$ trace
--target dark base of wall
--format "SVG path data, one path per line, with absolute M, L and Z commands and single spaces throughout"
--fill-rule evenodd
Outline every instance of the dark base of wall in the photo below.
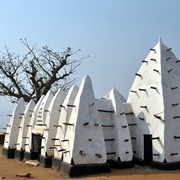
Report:
M 52 169 L 59 171 L 60 169 L 60 161 L 61 163 L 60 159 L 54 158 L 52 158 Z
M 51 168 L 52 166 L 52 157 L 47 157 L 40 155 L 40 166 L 47 168 Z
M 171 162 L 169 163 L 165 161 L 164 162 L 160 162 L 152 161 L 149 166 L 157 169 L 164 170 L 171 170 L 180 169 L 180 161 L 176 162 Z M 134 157 L 134 163 L 138 165 L 142 166 L 146 165 L 144 161 L 140 159 Z
M 15 156 L 15 149 L 8 149 L 3 147 L 2 150 L 2 156 L 8 158 L 9 159 L 13 159 Z
M 24 156 L 24 150 L 15 150 L 15 159 L 17 159 L 21 161 L 23 160 Z
M 164 163 L 158 162 L 154 162 L 154 160 L 151 164 L 152 167 L 162 170 L 171 170 L 180 169 L 180 162 L 167 163 L 166 161 L 166 163 L 162 162 Z
M 144 166 L 145 165 L 144 160 L 134 157 L 133 156 L 133 160 L 134 164 L 141 165 L 139 166 Z
M 39 158 L 38 152 L 26 152 L 25 150 L 24 155 L 24 159 L 22 159 L 26 161 L 27 160 L 34 160 Z
M 134 162 L 132 161 L 123 162 L 119 161 L 108 160 L 107 163 L 111 165 L 109 166 L 112 168 L 122 169 L 127 168 L 132 168 L 134 166 Z
M 61 172 L 63 176 L 68 177 L 77 177 L 85 175 L 95 174 L 102 173 L 109 173 L 110 171 L 110 165 L 106 163 L 107 164 L 97 164 L 81 165 L 71 165 L 62 161 L 60 163 L 60 172 Z
M 4 144 L 5 134 L 0 134 L 0 144 Z

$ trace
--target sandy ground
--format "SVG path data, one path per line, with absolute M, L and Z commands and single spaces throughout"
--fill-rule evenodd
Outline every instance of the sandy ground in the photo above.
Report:
M 84 176 L 80 178 L 75 178 L 73 179 L 98 180 L 109 180 L 107 179 L 116 180 L 153 180 L 151 179 L 158 180 L 179 180 L 180 178 L 180 170 L 166 171 L 159 170 L 155 169 L 151 169 L 150 167 L 137 167 L 139 168 L 123 169 L 111 169 L 111 173 L 107 173 L 101 174 L 92 175 Z M 0 177 L 6 177 L 3 179 L 8 180 L 15 179 L 19 179 L 23 180 L 28 178 L 22 177 L 16 177 L 16 174 L 27 173 L 31 173 L 32 177 L 31 179 L 43 180 L 50 179 L 48 180 L 61 179 L 59 180 L 66 179 L 70 179 L 64 177 L 60 175 L 60 173 L 56 171 L 49 168 L 45 168 L 38 166 L 37 167 L 30 165 L 28 165 L 21 161 L 13 159 L 7 159 L 2 157 L 2 144 L 0 147 Z

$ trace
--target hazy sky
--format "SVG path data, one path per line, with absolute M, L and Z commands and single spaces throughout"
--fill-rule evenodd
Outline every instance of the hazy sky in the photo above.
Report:
M 81 49 L 81 52 L 76 56 L 79 58 L 87 55 L 91 56 L 84 60 L 77 73 L 78 80 L 76 84 L 79 86 L 84 75 L 89 74 L 93 84 L 95 95 L 98 98 L 102 97 L 114 87 L 126 98 L 127 98 L 136 73 L 139 69 L 142 61 L 148 55 L 150 48 L 154 47 L 161 36 L 164 44 L 171 47 L 177 58 L 180 58 L 180 0 L 146 0 L 132 1 L 110 0 L 20 0 L 0 0 L 0 50 L 4 52 L 4 43 L 8 46 L 11 51 L 23 53 L 24 49 L 23 45 L 19 41 L 20 38 L 26 38 L 32 44 L 39 44 L 36 46 L 41 47 L 44 45 L 48 45 L 56 51 L 62 51 L 63 48 L 70 47 L 74 50 Z M 14 106 L 9 103 L 6 98 L 0 97 L 0 128 L 4 127 L 9 121 L 7 114 L 12 114 Z

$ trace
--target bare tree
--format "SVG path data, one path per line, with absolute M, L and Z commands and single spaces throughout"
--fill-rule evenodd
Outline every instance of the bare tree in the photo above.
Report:
M 31 47 L 26 39 L 20 39 L 20 40 L 27 50 L 27 53 L 23 56 L 19 56 L 21 55 L 15 53 L 11 53 L 5 45 L 5 53 L 1 52 L 0 57 L 0 96 L 9 96 L 12 103 L 16 103 L 19 98 L 23 97 L 26 102 L 29 102 L 32 98 L 36 102 L 40 99 L 41 95 L 45 95 L 50 89 L 54 92 L 56 92 L 58 88 L 62 88 L 67 92 L 71 86 L 75 83 L 76 79 L 71 77 L 76 71 L 81 62 L 82 59 L 77 60 L 73 60 L 72 56 L 79 51 L 73 52 L 69 47 L 63 52 L 59 53 L 54 51 L 47 46 L 43 46 L 40 50 L 34 45 Z

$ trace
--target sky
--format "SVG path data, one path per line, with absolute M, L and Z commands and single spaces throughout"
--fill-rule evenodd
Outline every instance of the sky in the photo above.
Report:
M 4 51 L 4 45 L 7 45 L 9 50 L 23 55 L 24 47 L 20 42 L 20 38 L 26 38 L 31 45 L 36 44 L 40 48 L 45 45 L 47 45 L 56 51 L 61 52 L 64 48 L 69 47 L 74 51 L 81 49 L 77 55 L 77 59 L 89 55 L 89 57 L 83 60 L 76 74 L 77 80 L 76 84 L 79 86 L 83 77 L 88 74 L 91 78 L 96 98 L 103 97 L 114 87 L 127 99 L 131 87 L 135 77 L 135 73 L 138 72 L 142 62 L 147 56 L 151 48 L 153 48 L 161 37 L 164 44 L 172 49 L 178 59 L 180 56 L 180 23 L 179 19 L 180 5 L 180 0 L 105 0 L 0 0 L 0 51 Z M 15 104 L 10 104 L 8 97 L 0 97 L 0 128 L 4 128 L 9 121 L 8 114 L 12 114 Z

